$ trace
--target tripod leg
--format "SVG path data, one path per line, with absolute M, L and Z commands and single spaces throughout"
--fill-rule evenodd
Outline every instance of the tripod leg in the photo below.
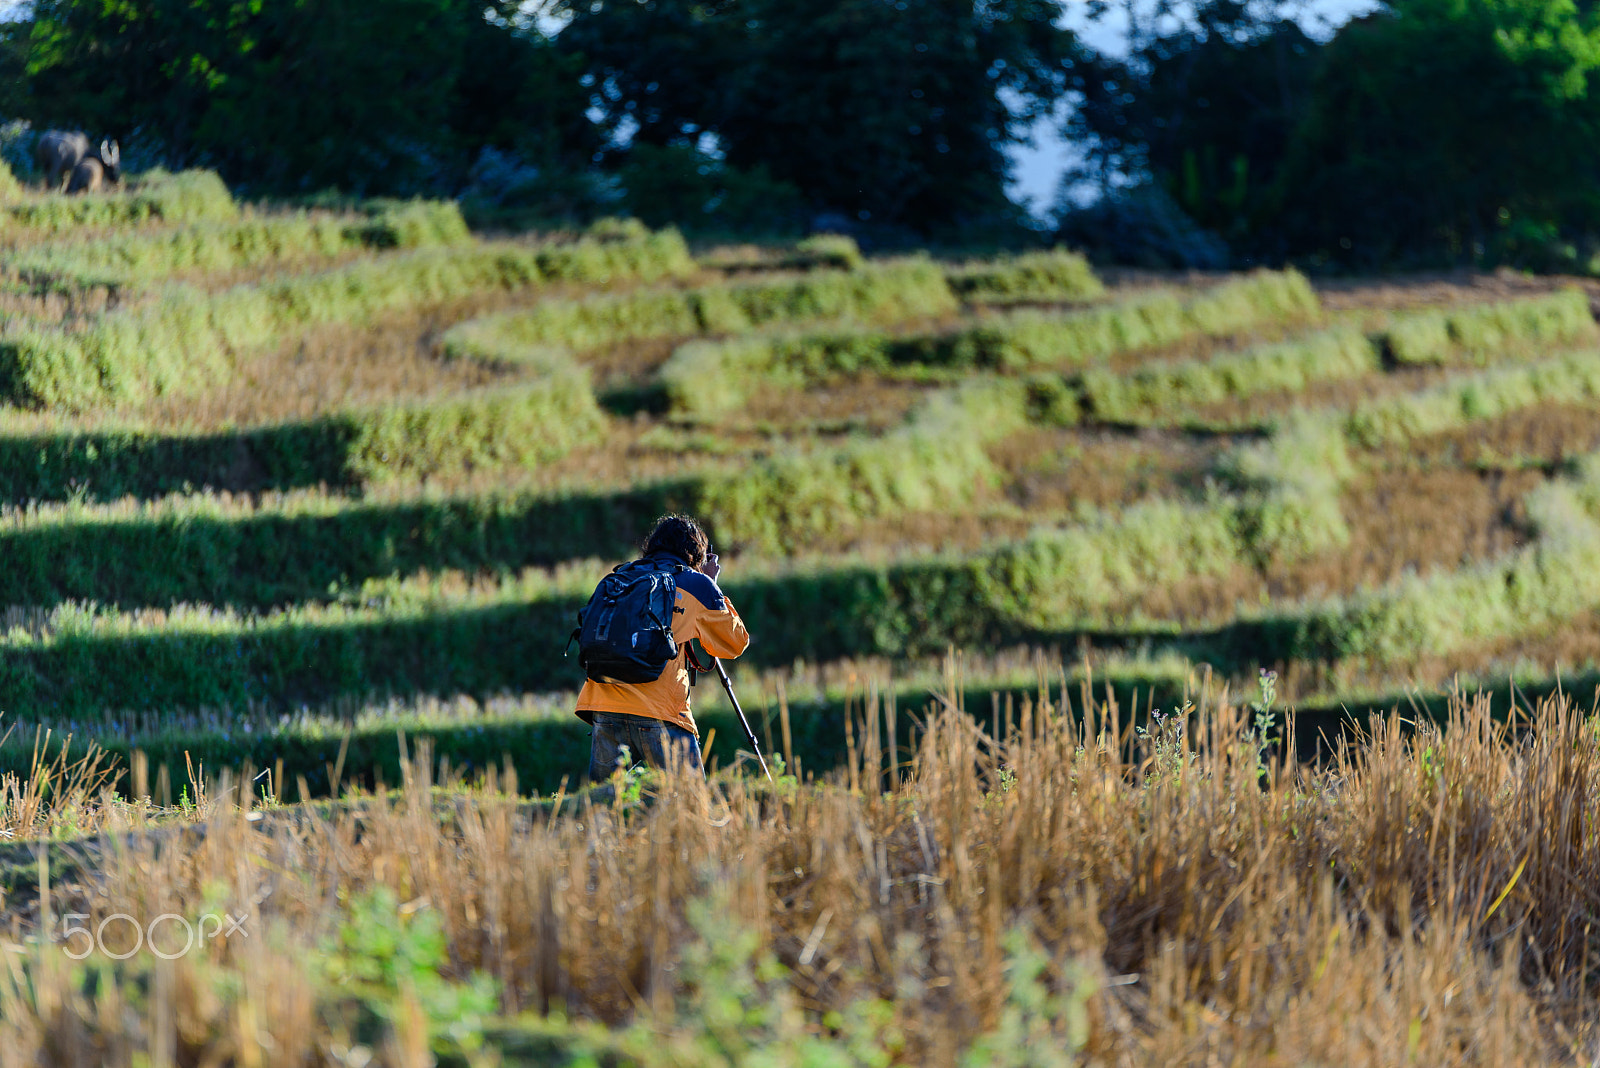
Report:
M 762 754 L 756 737 L 735 694 L 729 677 L 719 658 L 712 657 L 712 662 L 715 666 L 721 682 L 739 719 L 746 737 L 768 781 L 773 781 L 770 771 Z

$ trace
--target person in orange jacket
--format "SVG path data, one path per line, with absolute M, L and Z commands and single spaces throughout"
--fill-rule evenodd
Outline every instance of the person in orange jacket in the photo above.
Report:
M 678 573 L 672 632 L 681 653 L 666 664 L 657 680 L 635 684 L 587 680 L 578 697 L 576 715 L 593 726 L 589 775 L 594 782 L 607 779 L 616 771 L 625 745 L 630 763 L 665 767 L 669 748 L 683 766 L 704 769 L 698 729 L 691 711 L 689 641 L 697 638 L 708 655 L 723 659 L 735 658 L 745 651 L 751 639 L 737 610 L 717 585 L 721 564 L 700 524 L 688 517 L 671 514 L 659 520 L 643 545 L 642 557 L 659 559 L 663 565 L 686 564 L 695 570 Z

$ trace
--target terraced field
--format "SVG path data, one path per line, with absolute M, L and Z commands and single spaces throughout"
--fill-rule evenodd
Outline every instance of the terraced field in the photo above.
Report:
M 845 702 L 868 682 L 916 707 L 950 648 L 969 655 L 966 688 L 975 696 L 1027 685 L 1030 650 L 1141 705 L 1173 703 L 1202 676 L 1239 683 L 1276 669 L 1282 696 L 1326 727 L 1336 712 L 1438 698 L 1459 672 L 1540 691 L 1591 668 L 1600 633 L 1600 339 L 1584 292 L 1510 278 L 1315 288 L 1294 272 L 1218 277 L 1101 279 L 1063 250 L 957 263 L 912 256 L 864 260 L 848 240 L 822 237 L 789 249 L 691 251 L 678 236 L 610 222 L 583 233 L 496 240 L 470 235 L 451 204 L 376 202 L 342 214 L 244 208 L 209 174 L 156 177 L 122 197 L 16 201 L 0 223 L 5 319 L 0 335 L 0 582 L 8 625 L 0 643 L 0 703 L 16 730 L 0 758 L 27 766 L 36 726 L 175 769 L 185 753 L 214 767 L 252 762 L 324 794 L 339 751 L 344 779 L 396 781 L 400 723 L 469 770 L 510 754 L 526 786 L 548 791 L 583 769 L 586 733 L 566 708 L 580 675 L 562 651 L 576 606 L 660 512 L 685 509 L 707 520 L 756 641 L 736 674 L 775 749 L 817 773 L 838 762 Z M 734 761 L 737 736 L 715 693 L 701 696 L 717 759 Z
M 150 175 L 125 194 L 70 199 L 0 191 L 0 726 L 0 1039 L 0 1064 L 893 1065 L 1592 1063 L 1600 1042 L 1592 973 L 1600 761 L 1587 697 L 1600 655 L 1600 337 L 1587 292 L 1548 280 L 1488 276 L 1314 284 L 1292 271 L 1180 278 L 1094 272 L 1066 250 L 948 262 L 925 256 L 864 257 L 848 240 L 702 250 L 627 222 L 534 237 L 473 235 L 451 203 L 369 202 L 338 212 L 239 205 L 211 174 Z M 755 642 L 734 673 L 778 780 L 740 775 L 742 738 L 719 693 L 696 695 L 713 776 L 649 772 L 586 785 L 587 729 L 570 714 L 580 671 L 562 652 L 578 605 L 661 512 L 690 510 L 709 524 Z

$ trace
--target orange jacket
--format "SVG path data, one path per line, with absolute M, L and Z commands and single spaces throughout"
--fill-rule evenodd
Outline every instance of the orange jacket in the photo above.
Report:
M 683 653 L 668 663 L 655 681 L 639 684 L 585 682 L 577 702 L 578 716 L 588 720 L 586 713 L 599 712 L 623 713 L 662 720 L 698 733 L 691 709 L 689 673 L 686 657 L 689 640 L 698 638 L 706 653 L 722 659 L 734 659 L 747 649 L 750 639 L 741 617 L 713 580 L 698 572 L 682 572 L 677 575 L 676 605 L 673 620 L 673 635 Z

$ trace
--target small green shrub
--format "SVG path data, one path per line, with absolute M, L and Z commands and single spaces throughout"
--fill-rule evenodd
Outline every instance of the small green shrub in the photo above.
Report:
M 398 1001 L 403 993 L 420 1012 L 429 1034 L 481 1034 L 485 1020 L 499 1007 L 499 985 L 483 971 L 475 972 L 464 982 L 451 981 L 442 974 L 450 965 L 449 941 L 435 910 L 426 903 L 407 909 L 391 887 L 380 884 L 349 897 L 346 914 L 337 931 L 322 936 L 309 978 L 319 982 L 326 996 L 359 1004 L 366 1013 L 392 1026 L 402 1011 Z
M 578 352 L 614 343 L 637 339 L 744 333 L 761 327 L 817 320 L 847 319 L 869 322 L 889 322 L 952 311 L 956 305 L 937 267 L 930 262 L 910 261 L 850 272 L 815 272 L 799 278 L 713 286 L 689 290 L 654 291 L 567 301 L 549 301 L 526 311 L 487 317 L 461 329 L 487 347 L 559 345 Z
M 1535 364 L 1480 373 L 1411 394 L 1393 397 L 1361 405 L 1345 419 L 1344 431 L 1354 443 L 1368 447 L 1404 441 L 1496 417 L 1512 411 L 1547 402 L 1567 402 L 1600 396 L 1600 353 L 1575 353 Z
M 1094 274 L 1086 258 L 1063 248 L 1004 257 L 994 261 L 966 263 L 946 273 L 952 289 L 966 302 L 983 304 L 1076 301 L 1094 300 L 1104 295 L 1104 286 Z
M 3 161 L 0 161 L 0 202 L 8 202 L 21 198 L 24 194 L 24 188 L 9 165 Z
M 171 174 L 158 172 L 146 175 L 123 191 L 68 197 L 57 194 L 41 194 L 6 203 L 0 211 L 8 229 L 22 228 L 56 234 L 82 228 L 105 228 L 153 223 L 196 223 L 234 220 L 239 210 L 221 178 L 212 171 L 195 170 Z
M 846 326 L 802 333 L 789 332 L 721 341 L 690 342 L 677 349 L 659 374 L 675 412 L 705 417 L 738 405 L 758 387 L 798 388 L 840 376 L 863 373 L 995 370 L 1012 372 L 1055 367 L 1076 367 L 1116 353 L 1168 344 L 1196 334 L 1228 334 L 1268 321 L 1312 319 L 1320 313 L 1316 297 L 1303 277 L 1295 273 L 1259 273 L 1184 298 L 1165 291 L 1082 311 L 1048 314 L 1034 311 L 981 320 L 954 331 L 904 336 Z M 1328 355 L 1318 352 L 1329 368 L 1350 362 L 1351 352 Z M 1271 356 L 1261 355 L 1263 369 L 1274 362 Z M 1294 357 L 1284 353 L 1277 363 L 1291 363 Z
M 750 465 L 736 473 L 700 479 L 693 497 L 695 513 L 708 517 L 718 538 L 738 548 L 790 555 L 813 537 L 836 533 L 868 519 L 911 512 L 959 508 L 998 477 L 983 445 L 1019 428 L 1024 421 L 1025 395 L 1018 383 L 978 381 L 929 399 L 902 427 L 883 436 L 810 452 L 784 453 Z
M 0 337 L 0 393 L 17 403 L 39 407 L 83 407 L 106 401 L 129 401 L 169 393 L 194 393 L 231 374 L 233 353 L 274 343 L 291 331 L 334 322 L 363 322 L 395 309 L 452 299 L 483 290 L 526 288 L 554 280 L 605 282 L 623 275 L 651 280 L 694 269 L 680 235 L 667 231 L 636 242 L 590 239 L 543 248 L 501 243 L 419 251 L 391 257 L 361 261 L 338 269 L 205 294 L 186 287 L 171 287 L 156 301 L 101 317 L 80 328 L 19 327 Z
M 1187 409 L 1272 391 L 1297 391 L 1316 381 L 1359 377 L 1380 370 L 1380 360 L 1373 346 L 1361 332 L 1352 328 L 1336 328 L 1286 342 L 1265 345 L 1210 360 L 1144 366 L 1123 375 L 1101 370 L 1087 371 L 1075 382 L 1084 412 L 1099 421 L 1123 423 L 1172 422 Z
M 235 222 L 202 224 L 152 232 L 117 232 L 86 241 L 32 247 L 9 261 L 7 268 L 29 284 L 138 287 L 183 271 L 225 271 L 333 257 L 364 249 L 409 249 L 460 246 L 472 240 L 454 203 L 415 201 L 374 205 L 361 217 L 314 216 L 303 213 L 247 218 Z
M 599 441 L 606 427 L 591 390 L 588 372 L 560 354 L 554 354 L 537 367 L 538 377 L 532 382 L 472 391 L 418 402 L 377 407 L 336 417 L 329 422 L 342 422 L 347 429 L 349 443 L 343 481 L 374 483 L 400 478 L 418 478 L 483 469 L 531 468 L 561 457 L 576 447 Z
M 895 355 L 897 364 L 921 363 L 955 368 L 982 367 L 1011 370 L 1080 366 L 1117 353 L 1169 344 L 1191 336 L 1223 336 L 1267 323 L 1309 321 L 1320 315 L 1320 304 L 1306 279 L 1297 273 L 1261 271 L 1185 297 L 1164 290 L 1104 306 L 1066 313 L 1021 312 L 987 322 L 965 332 L 921 340 Z
M 400 249 L 455 246 L 470 243 L 472 236 L 456 202 L 415 199 L 408 201 L 374 201 L 365 205 L 367 219 L 365 224 L 351 227 L 352 235 L 366 247 Z M 637 240 L 649 239 L 647 234 Z
M 1305 605 L 1290 611 L 1270 614 L 1253 623 L 1260 660 L 1289 657 L 1311 660 L 1358 659 L 1376 663 L 1403 662 L 1424 655 L 1443 655 L 1481 641 L 1512 636 L 1593 612 L 1600 603 L 1600 526 L 1591 510 L 1600 490 L 1593 460 L 1581 466 L 1577 483 L 1552 483 L 1539 487 L 1528 499 L 1528 511 L 1539 536 L 1535 544 L 1493 560 L 1429 575 L 1411 575 L 1386 587 Z
M 703 418 L 736 408 L 759 389 L 798 390 L 853 374 L 890 372 L 894 367 L 895 338 L 884 333 L 838 328 L 831 332 L 785 333 L 687 342 L 677 347 L 657 373 L 674 413 Z
M 791 253 L 784 257 L 780 266 L 804 269 L 828 268 L 842 270 L 857 270 L 866 267 L 866 262 L 853 238 L 839 234 L 819 234 L 797 242 Z
M 1528 299 L 1441 309 L 1430 309 L 1397 315 L 1379 334 L 1391 358 L 1401 364 L 1437 364 L 1460 359 L 1479 362 L 1504 355 L 1507 350 L 1535 352 L 1545 347 L 1567 347 L 1595 339 L 1597 332 L 1586 294 L 1576 288 Z
M 167 223 L 184 222 L 222 221 L 236 217 L 238 210 L 230 191 L 216 172 L 208 170 L 188 170 L 170 175 L 147 175 L 136 184 L 129 195 L 135 200 L 149 205 L 150 215 Z

